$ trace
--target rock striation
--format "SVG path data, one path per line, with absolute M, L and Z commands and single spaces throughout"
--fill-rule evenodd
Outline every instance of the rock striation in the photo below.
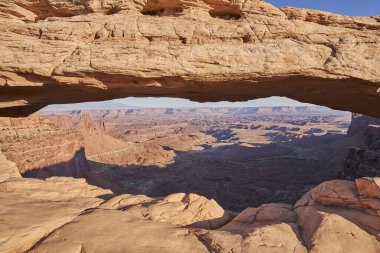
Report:
M 2 0 L 0 7 L 0 115 L 25 115 L 48 104 L 98 100 L 130 96 L 168 96 L 183 97 L 201 101 L 229 100 L 234 101 L 279 95 L 326 106 L 379 116 L 380 90 L 380 60 L 377 53 L 380 49 L 380 17 L 351 17 L 313 10 L 290 8 L 279 9 L 261 0 L 205 0 L 199 1 L 169 0 L 81 0 L 77 1 L 61 0 Z
M 73 128 L 73 124 L 69 116 L 55 116 L 45 117 L 36 113 L 26 118 L 0 118 L 0 147 L 5 156 L 10 160 L 16 163 L 20 173 L 28 177 L 46 178 L 50 176 L 84 177 L 89 170 L 89 168 L 83 147 L 83 137 L 79 132 L 84 130 L 77 131 Z

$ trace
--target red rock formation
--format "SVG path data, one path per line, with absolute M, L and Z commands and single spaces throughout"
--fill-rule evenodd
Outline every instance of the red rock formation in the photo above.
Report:
M 105 121 L 104 117 L 101 117 L 99 125 L 100 133 L 103 135 L 107 134 L 106 126 L 105 125 Z
M 98 131 L 98 129 L 95 124 L 92 120 L 89 114 L 82 114 L 79 119 L 79 121 L 76 127 L 81 131 L 83 135 L 89 135 L 94 133 Z
M 380 46 L 378 32 L 380 28 L 378 17 L 349 17 L 326 12 L 292 8 L 277 8 L 261 0 L 188 0 L 135 0 L 81 0 L 77 1 L 63 0 L 1 0 L 0 11 L 0 95 L 0 114 L 24 115 L 47 104 L 99 100 L 130 96 L 171 96 L 188 98 L 199 101 L 244 100 L 275 95 L 286 96 L 303 101 L 379 116 L 380 61 L 376 56 Z

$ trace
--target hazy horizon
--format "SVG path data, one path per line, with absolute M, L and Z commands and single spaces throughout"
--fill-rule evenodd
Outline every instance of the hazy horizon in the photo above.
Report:
M 163 98 L 149 97 L 140 98 L 134 97 L 129 97 L 126 98 L 97 102 L 90 102 L 70 104 L 60 104 L 50 105 L 42 109 L 42 111 L 57 110 L 92 110 L 115 109 L 137 109 L 160 108 L 221 108 L 236 107 L 240 108 L 245 107 L 268 107 L 291 106 L 317 106 L 313 104 L 304 103 L 284 97 L 273 97 L 251 100 L 243 102 L 229 102 L 225 101 L 217 102 L 207 102 L 203 103 L 191 101 L 187 99 L 161 97 Z

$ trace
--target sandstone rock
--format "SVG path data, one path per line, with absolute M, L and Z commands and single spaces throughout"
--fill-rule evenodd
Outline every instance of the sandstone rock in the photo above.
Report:
M 355 183 L 358 191 L 361 196 L 370 197 L 375 197 L 380 199 L 380 178 L 371 178 L 365 177 L 367 178 L 360 178 L 355 180 Z
M 15 162 L 21 174 L 28 177 L 46 178 L 50 176 L 85 177 L 89 170 L 88 164 L 83 147 L 83 138 L 74 128 L 69 116 L 51 116 L 47 117 L 39 114 L 35 114 L 25 118 L 18 118 L 0 119 L 1 130 L 0 139 L 0 147 L 8 159 Z
M 188 229 L 175 227 L 172 225 L 146 220 L 132 214 L 125 212 L 113 210 L 97 210 L 88 214 L 79 216 L 75 221 L 63 227 L 55 232 L 31 251 L 32 253 L 53 252 L 63 252 L 67 253 L 88 252 L 96 253 L 111 252 L 138 252 L 145 253 L 158 252 L 162 253 L 181 252 L 185 253 L 190 252 L 208 253 L 209 252 L 203 244 Z
M 149 165 L 161 167 L 165 167 L 169 164 L 173 163 L 176 155 L 173 150 L 166 150 L 160 145 L 154 141 L 150 142 L 135 143 L 133 142 L 126 142 L 106 134 L 97 134 L 95 135 L 90 135 L 85 137 L 84 141 L 84 145 L 86 148 L 86 157 L 90 160 L 107 164 L 126 165 Z
M 18 170 L 18 169 L 14 163 L 6 159 L 6 157 L 1 153 L 1 149 L 0 152 L 0 183 L 5 181 L 11 178 L 20 178 L 21 176 Z
M 299 234 L 298 227 L 296 223 L 296 214 L 292 209 L 292 205 L 282 204 L 273 204 L 263 205 L 257 208 L 249 208 L 245 210 L 232 220 L 232 221 L 216 231 L 199 231 L 198 235 L 213 252 L 240 252 L 244 253 L 253 252 L 295 252 L 299 253 L 308 252 L 302 244 Z
M 98 129 L 95 124 L 92 120 L 90 116 L 87 114 L 83 114 L 82 116 L 81 114 L 79 121 L 77 125 L 77 128 L 81 130 L 84 135 L 89 135 L 94 133 L 97 132 Z
M 13 179 L 0 183 L 0 200 L 1 204 L 0 213 L 1 220 L 0 227 L 0 251 L 5 253 L 24 252 L 30 249 L 39 241 L 50 234 L 50 233 L 71 221 L 87 209 L 94 208 L 100 205 L 104 201 L 99 198 L 111 192 L 87 185 L 84 180 L 65 178 L 52 178 L 47 180 L 19 179 Z
M 0 192 L 1 207 L 0 210 L 1 221 L 0 230 L 0 251 L 5 253 L 24 252 L 34 246 L 40 239 L 74 219 L 74 218 L 87 209 L 97 207 L 102 201 L 101 199 L 91 198 L 86 198 L 62 200 L 57 197 L 52 201 L 49 196 L 46 200 L 42 194 L 39 199 L 32 198 L 28 195 L 17 193 Z
M 123 195 L 115 197 L 101 204 L 102 200 L 95 197 L 104 195 L 104 190 L 89 186 L 82 180 L 52 178 L 48 180 L 10 179 L 0 184 L 0 199 L 2 206 L 0 213 L 3 221 L 0 226 L 0 251 L 5 252 L 74 252 L 211 252 L 218 252 L 222 253 L 235 252 L 247 253 L 252 252 L 287 252 L 291 253 L 322 252 L 379 252 L 380 248 L 379 236 L 380 220 L 375 208 L 369 204 L 378 200 L 378 178 L 368 178 L 358 179 L 356 183 L 336 180 L 324 183 L 309 192 L 293 207 L 287 204 L 266 204 L 256 208 L 249 208 L 238 215 L 222 227 L 214 222 L 219 220 L 226 213 L 215 202 L 194 194 L 174 194 L 158 200 L 141 195 Z
M 100 206 L 101 208 L 115 210 L 123 209 L 127 207 L 133 206 L 141 204 L 153 202 L 151 201 L 155 200 L 144 195 L 138 195 L 124 194 L 115 197 L 107 201 Z
M 223 231 L 216 231 L 198 232 L 198 235 L 205 244 L 210 250 L 210 252 L 226 253 L 231 252 L 236 252 L 247 253 L 251 252 L 276 253 L 306 253 L 307 251 L 298 237 L 295 226 L 285 223 L 278 223 L 265 226 L 259 226 L 255 228 L 249 233 L 243 235 L 225 232 Z
M 29 198 L 47 200 L 65 199 L 78 198 L 94 198 L 96 197 L 109 198 L 113 196 L 112 191 L 103 189 L 87 184 L 85 179 L 78 179 L 59 177 L 50 177 L 45 180 L 35 179 L 27 179 L 23 178 L 17 179 L 10 179 L 4 182 L 0 183 L 0 192 L 8 193 L 18 193 L 23 195 Z
M 231 215 L 225 211 L 213 200 L 209 200 L 201 196 L 194 194 L 189 194 L 180 193 L 176 194 L 170 195 L 162 199 L 155 200 L 142 196 L 136 198 L 136 196 L 126 195 L 119 196 L 102 205 L 103 208 L 113 208 L 126 211 L 150 220 L 168 223 L 175 225 L 186 226 L 209 229 L 214 229 L 223 225 L 231 219 Z
M 298 223 L 301 228 L 303 239 L 310 252 L 325 252 L 330 249 L 337 252 L 354 252 L 359 251 L 361 247 L 365 252 L 377 252 L 380 246 L 379 239 L 380 224 L 379 199 L 376 197 L 378 193 L 377 177 L 373 179 L 367 178 L 363 178 L 353 182 L 337 180 L 323 183 L 310 191 L 301 198 L 295 205 L 295 210 L 297 214 Z
M 296 210 L 298 217 L 298 221 L 301 228 L 303 238 L 310 252 L 314 253 L 325 252 L 365 252 L 372 253 L 379 252 L 380 248 L 380 243 L 363 229 L 344 217 L 337 209 L 320 209 L 319 207 L 307 206 L 305 207 L 298 207 Z M 376 221 L 376 216 L 371 219 Z
M 170 96 L 184 97 L 199 101 L 212 100 L 244 100 L 274 95 L 281 95 L 304 101 L 326 105 L 331 107 L 380 116 L 379 107 L 380 60 L 377 56 L 380 46 L 378 17 L 350 17 L 317 11 L 291 8 L 278 9 L 260 0 L 215 1 L 207 0 L 198 1 L 108 0 L 75 1 L 63 0 L 32 0 L 28 1 L 14 0 L 2 0 L 0 10 L 0 67 L 1 115 L 23 115 L 50 103 L 64 103 L 132 96 Z
M 271 204 L 264 204 L 257 208 L 248 208 L 235 217 L 233 220 L 221 228 L 221 230 L 236 233 L 242 234 L 249 233 L 253 229 L 261 225 L 281 222 L 286 223 L 296 223 L 296 215 L 293 211 L 291 205 L 279 203 L 275 203 Z
M 304 206 L 322 206 L 341 207 L 351 209 L 364 211 L 374 216 L 374 219 L 380 222 L 379 210 L 380 206 L 378 196 L 379 192 L 378 185 L 379 178 L 359 178 L 355 182 L 349 181 L 336 180 L 324 182 L 307 193 L 295 204 L 296 208 Z
M 357 189 L 354 182 L 348 181 L 338 180 L 334 180 L 325 182 L 314 188 L 303 196 L 295 205 L 295 207 L 304 206 L 321 205 L 326 206 L 330 205 L 335 206 L 340 206 L 349 207 L 360 208 L 361 206 Z

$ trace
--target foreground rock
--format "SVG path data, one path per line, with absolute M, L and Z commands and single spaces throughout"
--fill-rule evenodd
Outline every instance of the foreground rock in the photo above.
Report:
M 222 209 L 216 202 L 194 194 L 174 194 L 164 198 L 156 199 L 141 195 L 122 195 L 113 197 L 110 191 L 87 185 L 84 180 L 68 178 L 28 179 L 12 177 L 0 183 L 0 251 L 8 253 L 25 252 L 63 252 L 67 253 L 94 252 L 216 252 L 237 252 L 244 253 L 253 252 L 306 253 L 339 252 L 354 253 L 358 252 L 375 253 L 380 252 L 380 199 L 380 178 L 359 178 L 355 182 L 338 180 L 325 182 L 304 195 L 294 206 L 279 203 L 263 205 L 257 208 L 248 208 L 237 215 Z
M 225 211 L 213 200 L 209 200 L 201 196 L 194 194 L 189 194 L 179 193 L 170 195 L 162 199 L 153 199 L 142 196 L 138 197 L 131 195 L 121 195 L 107 202 L 100 207 L 105 208 L 109 208 L 127 211 L 131 213 L 139 215 L 150 220 L 168 223 L 175 225 L 195 227 L 209 229 L 219 228 L 226 223 L 232 218 L 232 214 Z
M 120 211 L 101 210 L 97 210 L 88 214 L 80 216 L 72 223 L 65 226 L 61 229 L 56 231 L 33 250 L 31 252 L 39 253 L 46 252 L 62 252 L 69 253 L 92 252 L 96 253 L 109 252 L 140 252 L 144 253 L 155 252 L 182 252 L 187 253 L 194 252 L 205 253 L 209 252 L 207 249 L 189 229 L 175 227 L 171 225 L 142 219 L 138 216 Z
M 379 252 L 380 248 L 379 239 L 380 224 L 379 201 L 378 197 L 380 186 L 378 178 L 375 179 L 367 178 L 356 179 L 356 182 L 342 181 L 334 181 L 326 182 L 313 189 L 297 202 L 295 206 L 299 224 L 302 228 L 302 237 L 306 245 L 311 252 Z
M 83 1 L 55 0 L 41 1 L 1 0 L 0 11 L 0 115 L 23 115 L 51 103 L 63 103 L 131 96 L 169 96 L 184 97 L 199 101 L 212 100 L 243 100 L 274 95 L 280 95 L 337 108 L 379 116 L 380 60 L 376 56 L 380 48 L 380 17 L 349 17 L 325 12 L 292 8 L 279 9 L 261 0 L 225 0 L 213 1 L 209 0 L 195 1 L 112 0 L 104 1 L 99 0 Z
M 103 201 L 100 197 L 111 193 L 107 190 L 102 190 L 98 188 L 89 186 L 82 180 L 76 179 L 52 178 L 46 181 L 31 179 L 14 179 L 0 184 L 0 201 L 1 205 L 0 212 L 1 221 L 0 230 L 0 251 L 5 253 L 18 252 L 25 252 L 31 248 L 42 239 L 46 237 L 52 232 L 75 219 L 79 215 L 86 210 L 99 206 Z

